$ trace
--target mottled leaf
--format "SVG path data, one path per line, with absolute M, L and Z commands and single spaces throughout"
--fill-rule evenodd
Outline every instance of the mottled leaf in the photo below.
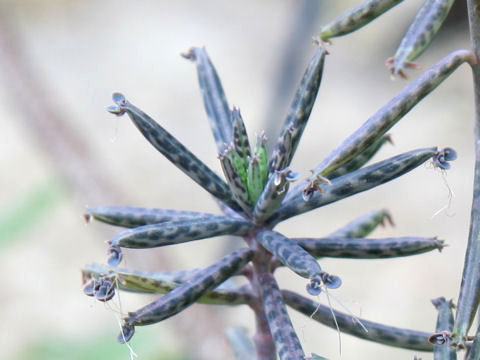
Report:
M 385 135 L 378 139 L 362 152 L 360 153 L 347 163 L 329 174 L 328 178 L 331 180 L 340 176 L 344 175 L 360 168 L 366 164 L 380 149 L 386 142 L 391 142 L 390 135 Z
M 340 331 L 363 339 L 391 346 L 396 347 L 420 351 L 432 351 L 433 347 L 428 341 L 430 334 L 425 332 L 403 329 L 384 325 L 362 319 L 355 320 L 352 316 L 335 310 L 308 299 L 291 291 L 283 290 L 282 293 L 285 303 L 289 306 L 303 314 L 325 325 L 335 329 L 337 322 Z M 336 324 L 332 316 L 332 310 L 335 315 Z M 363 328 L 364 327 L 368 330 L 368 332 Z M 359 322 L 364 326 L 362 327 Z
M 202 218 L 206 218 L 209 216 L 217 216 L 210 214 L 188 211 L 165 209 L 161 209 L 134 207 L 106 206 L 102 207 L 89 208 L 84 215 L 86 220 L 89 222 L 92 218 L 99 221 L 112 225 L 129 228 L 139 227 L 140 226 L 159 223 Z
M 293 360 L 304 359 L 305 355 L 287 312 L 281 293 L 275 280 L 272 274 L 268 272 L 264 272 L 259 275 L 259 282 L 261 289 L 265 314 L 267 318 L 269 327 L 275 343 L 276 350 L 279 356 L 280 360 Z
M 153 324 L 166 319 L 178 313 L 191 305 L 201 297 L 209 292 L 240 270 L 254 257 L 254 251 L 250 249 L 240 249 L 226 256 L 215 264 L 210 266 L 197 274 L 191 279 L 173 290 L 166 295 L 134 312 L 130 312 L 124 320 L 122 332 L 118 338 L 119 342 L 123 343 L 129 341 L 133 335 L 135 326 Z
M 381 210 L 374 210 L 364 215 L 363 215 L 347 224 L 330 234 L 329 237 L 336 237 L 353 238 L 366 237 L 372 232 L 380 225 L 384 225 L 386 219 L 393 226 L 393 221 L 390 214 L 387 210 L 383 209 Z
M 320 293 L 323 283 L 328 287 L 338 287 L 341 283 L 339 278 L 328 275 L 322 270 L 316 259 L 301 247 L 294 241 L 277 232 L 267 230 L 258 233 L 256 240 L 286 266 L 299 275 L 311 280 L 307 287 L 308 292 L 314 295 Z
M 299 174 L 293 172 L 288 168 L 279 171 L 275 171 L 268 180 L 263 191 L 258 199 L 253 212 L 254 218 L 257 223 L 261 223 L 277 210 L 288 191 L 290 182 L 296 181 L 299 177 Z
M 235 151 L 233 160 L 238 171 L 242 179 L 244 184 L 246 184 L 247 178 L 248 158 L 251 157 L 251 150 L 249 141 L 245 125 L 239 109 L 238 108 L 234 108 L 231 113 L 233 125 L 233 146 Z
M 244 235 L 251 229 L 251 224 L 244 220 L 223 216 L 207 216 L 209 217 L 147 225 L 124 231 L 108 242 L 111 246 L 115 246 L 131 248 L 148 248 L 157 247 L 181 243 L 206 238 L 222 235 Z
M 127 113 L 135 125 L 149 142 L 170 161 L 197 183 L 214 196 L 225 203 L 230 207 L 239 211 L 239 209 L 227 184 L 207 166 L 192 153 L 175 138 L 149 116 L 125 99 L 124 95 L 117 93 L 113 93 L 113 99 L 117 106 L 112 106 L 106 109 L 110 112 L 119 116 Z
M 447 56 L 404 89 L 386 105 L 369 119 L 356 131 L 350 136 L 316 167 L 311 177 L 310 183 L 314 182 L 318 176 L 327 176 L 336 169 L 352 160 L 356 155 L 362 152 L 383 135 L 417 104 L 432 91 L 455 70 L 462 64 L 467 61 L 472 61 L 472 52 L 465 50 L 459 50 Z
M 92 278 L 96 279 L 104 277 L 108 277 L 114 279 L 114 284 L 121 290 L 140 293 L 155 294 L 165 294 L 171 291 L 201 272 L 204 269 L 197 269 L 193 271 L 176 273 L 146 272 L 124 269 L 110 266 L 93 264 L 86 266 L 82 271 L 83 278 L 85 283 Z M 228 286 L 223 287 L 223 283 L 212 291 L 201 297 L 198 301 L 199 303 L 221 305 L 229 305 L 250 304 L 254 297 L 249 286 L 236 287 Z M 178 279 L 182 279 L 182 281 L 175 281 Z
M 328 52 L 321 46 L 312 59 L 304 74 L 284 124 L 283 128 L 273 152 L 269 165 L 270 173 L 272 173 L 276 170 L 281 170 L 289 166 L 311 113 L 320 85 L 323 71 L 325 56 Z
M 328 40 L 331 38 L 345 35 L 357 30 L 366 25 L 396 5 L 404 0 L 367 0 L 360 4 L 326 25 L 322 26 L 319 36 L 320 36 L 322 40 Z
M 304 189 L 307 182 L 305 182 L 292 189 L 284 200 L 282 205 L 274 215 L 269 219 L 269 223 L 277 223 L 286 219 L 334 202 L 375 187 L 394 179 L 406 173 L 415 168 L 434 156 L 437 152 L 437 148 L 426 148 L 424 149 L 414 150 L 371 165 L 334 179 L 330 185 L 322 186 L 320 191 L 312 192 L 309 200 L 305 201 Z
M 205 49 L 201 48 L 193 47 L 183 56 L 195 62 L 197 69 L 199 83 L 201 90 L 207 115 L 210 121 L 211 128 L 216 142 L 218 151 L 221 152 L 225 143 L 229 144 L 233 139 L 233 127 L 231 119 L 229 106 L 220 80 L 214 66 L 210 60 Z
M 244 182 L 240 172 L 238 170 L 234 163 L 235 151 L 230 145 L 218 156 L 226 179 L 230 186 L 232 192 L 236 201 L 243 210 L 247 214 L 251 213 L 251 209 L 252 207 L 247 189 L 247 183 Z
M 326 257 L 345 258 L 366 259 L 387 258 L 408 256 L 419 254 L 437 249 L 440 250 L 445 246 L 443 240 L 439 240 L 435 238 L 409 237 L 375 239 L 355 238 L 341 238 L 330 237 L 326 238 L 291 238 L 311 255 L 315 257 Z
M 401 42 L 394 56 L 387 60 L 387 65 L 390 69 L 393 76 L 399 75 L 403 78 L 407 78 L 404 72 L 405 68 L 416 68 L 416 65 L 411 62 L 421 55 L 428 47 L 443 23 L 449 12 L 455 0 L 426 0 L 416 16 L 413 22 L 408 29 Z

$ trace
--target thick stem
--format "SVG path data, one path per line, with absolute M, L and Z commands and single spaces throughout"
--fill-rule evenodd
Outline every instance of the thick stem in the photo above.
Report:
M 251 307 L 254 311 L 256 316 L 257 330 L 254 340 L 256 347 L 258 360 L 276 360 L 278 355 L 280 360 L 291 360 L 304 359 L 305 355 L 287 312 L 279 287 L 273 276 L 271 268 L 271 263 L 272 255 L 265 249 L 254 241 L 257 234 L 251 234 L 246 240 L 250 243 L 251 248 L 255 251 L 255 256 L 252 261 L 253 269 L 250 280 L 252 286 L 260 300 L 252 304 Z
M 259 274 L 259 283 L 261 287 L 264 310 L 275 345 L 280 360 L 295 360 L 304 359 L 305 355 L 301 346 L 300 342 L 287 312 L 285 304 L 283 301 L 281 292 L 275 279 L 272 273 L 267 271 Z
M 268 322 L 262 307 L 261 309 L 255 309 L 256 327 L 256 333 L 253 338 L 255 345 L 257 353 L 257 360 L 276 360 L 276 351 L 272 336 L 269 327 Z
M 473 53 L 475 60 L 470 63 L 473 73 L 475 112 L 475 153 L 476 159 L 475 164 L 473 196 L 471 214 L 470 232 L 468 242 L 458 305 L 453 334 L 453 342 L 460 347 L 464 346 L 465 338 L 470 327 L 477 307 L 480 299 L 480 278 L 478 274 L 480 267 L 478 260 L 480 253 L 480 146 L 480 66 L 477 61 L 480 57 L 480 3 L 476 0 L 467 0 L 469 17 L 471 40 Z
M 473 52 L 475 53 L 478 59 L 480 52 L 480 3 L 476 0 L 467 0 L 469 18 L 470 32 L 472 47 Z M 473 66 L 474 70 L 478 72 L 479 67 L 477 63 L 477 65 Z M 477 116 L 478 114 L 478 106 L 477 108 Z M 476 79 L 478 80 L 478 75 Z
M 256 256 L 252 262 L 253 266 L 252 272 L 248 274 L 252 288 L 257 295 L 258 301 L 251 305 L 252 310 L 254 311 L 256 323 L 256 333 L 253 338 L 257 353 L 257 360 L 276 360 L 276 350 L 273 338 L 271 333 L 266 315 L 264 309 L 263 301 L 261 299 L 261 289 L 259 281 L 259 275 L 265 272 L 269 271 L 268 266 L 270 255 L 262 248 L 257 246 L 254 241 L 250 244 L 257 249 Z

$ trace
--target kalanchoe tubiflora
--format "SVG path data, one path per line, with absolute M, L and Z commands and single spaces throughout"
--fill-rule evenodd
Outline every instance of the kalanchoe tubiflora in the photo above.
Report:
M 320 36 L 322 40 L 329 41 L 330 38 L 346 35 L 364 26 L 393 7 L 404 1 L 402 0 L 366 0 L 331 22 L 323 26 L 320 30 Z
M 399 75 L 406 80 L 407 77 L 404 72 L 404 68 L 418 68 L 418 65 L 411 62 L 422 54 L 429 45 L 440 28 L 443 22 L 447 16 L 455 0 L 426 0 L 402 40 L 394 56 L 388 59 L 386 64 L 390 69 L 393 76 Z
M 280 289 L 274 270 L 283 265 L 305 279 L 305 295 L 316 295 L 341 286 L 342 282 L 331 263 L 326 270 L 317 260 L 324 257 L 366 259 L 409 256 L 445 247 L 443 240 L 413 236 L 378 239 L 366 238 L 376 227 L 387 221 L 394 225 L 388 210 L 375 210 L 363 215 L 328 235 L 314 238 L 292 238 L 275 230 L 276 225 L 282 221 L 373 188 L 403 175 L 429 160 L 442 171 L 449 169 L 457 153 L 450 148 L 427 147 L 406 152 L 364 167 L 391 137 L 385 133 L 464 62 L 474 63 L 472 52 L 461 49 L 447 56 L 409 85 L 368 120 L 315 168 L 309 177 L 292 186 L 302 176 L 292 168 L 292 160 L 311 114 L 320 86 L 328 52 L 320 40 L 316 40 L 318 47 L 302 78 L 274 148 L 268 153 L 266 133 L 260 133 L 254 142 L 249 139 L 239 108 L 230 109 L 217 72 L 204 48 L 192 48 L 182 56 L 195 63 L 200 87 L 225 180 L 220 177 L 159 124 L 119 93 L 113 95 L 114 105 L 106 109 L 117 116 L 127 114 L 146 139 L 169 160 L 216 199 L 224 215 L 169 209 L 150 209 L 135 207 L 99 207 L 89 209 L 84 217 L 127 229 L 108 241 L 108 265 L 89 265 L 83 271 L 84 293 L 103 302 L 113 299 L 117 290 L 164 295 L 158 299 L 124 317 L 122 331 L 118 339 L 123 344 L 131 339 L 137 326 L 153 324 L 173 316 L 195 303 L 219 305 L 248 305 L 256 316 L 257 334 L 253 337 L 258 359 L 302 359 L 306 357 L 286 309 L 287 305 L 322 323 L 358 337 L 387 345 L 420 351 L 433 351 L 430 340 L 437 344 L 456 335 L 463 339 L 478 301 L 470 291 L 462 301 L 468 304 L 453 329 L 450 321 L 447 330 L 431 337 L 431 333 L 402 329 L 358 319 L 320 305 L 299 294 Z M 222 235 L 236 236 L 244 239 L 244 246 L 206 268 L 171 272 L 143 272 L 118 267 L 122 260 L 122 248 L 145 249 L 194 241 Z M 401 1 L 378 0 L 366 2 L 323 28 L 320 37 L 324 40 L 349 33 L 363 26 Z M 426 25 L 431 38 L 438 29 L 446 15 L 434 9 L 420 12 L 418 22 Z M 227 284 L 227 280 L 235 276 L 245 276 L 249 283 L 245 285 Z M 401 75 L 406 60 L 411 61 L 413 55 L 403 56 L 394 72 Z M 438 299 L 437 303 L 441 317 L 447 316 L 450 308 Z M 472 286 L 478 284 L 476 277 L 465 281 Z M 415 57 L 429 44 L 429 37 L 421 50 L 415 49 Z M 427 31 L 416 24 L 417 33 Z M 451 2 L 446 2 L 444 11 L 448 12 Z M 436 20 L 433 30 L 427 26 Z M 413 39 L 405 42 L 417 46 Z

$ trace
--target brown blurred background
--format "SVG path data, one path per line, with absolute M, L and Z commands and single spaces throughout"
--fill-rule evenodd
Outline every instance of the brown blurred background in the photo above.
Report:
M 0 102 L 1 144 L 0 259 L 1 359 L 129 359 L 129 349 L 116 343 L 119 316 L 116 305 L 103 305 L 81 294 L 80 268 L 87 263 L 105 261 L 105 241 L 120 230 L 96 223 L 86 226 L 81 216 L 88 205 L 128 205 L 219 212 L 210 196 L 154 150 L 125 117 L 115 118 L 103 109 L 112 104 L 111 93 L 118 90 L 152 116 L 216 171 L 221 171 L 197 83 L 195 67 L 178 55 L 192 46 L 205 46 L 221 77 L 230 104 L 240 107 L 251 136 L 263 129 L 274 140 L 298 81 L 315 49 L 310 40 L 322 25 L 360 1 L 263 1 L 259 2 L 189 1 L 4 1 L 0 1 Z M 401 327 L 433 331 L 436 313 L 429 300 L 441 296 L 457 298 L 468 231 L 473 169 L 473 104 L 470 70 L 464 65 L 390 131 L 395 145 L 383 148 L 376 160 L 421 147 L 454 147 L 460 156 L 446 175 L 430 166 L 422 166 L 407 175 L 381 187 L 285 222 L 277 228 L 288 236 L 322 236 L 371 209 L 389 208 L 397 226 L 377 231 L 373 236 L 437 236 L 450 244 L 443 252 L 386 261 L 323 260 L 323 266 L 343 278 L 343 286 L 334 293 L 352 312 L 367 319 Z M 408 83 L 401 80 L 392 82 L 383 62 L 392 54 L 423 1 L 406 1 L 361 31 L 333 40 L 317 102 L 292 167 L 306 175 L 337 145 Z M 227 327 L 246 326 L 253 335 L 253 316 L 247 307 L 215 308 L 198 305 L 163 323 L 138 329 L 131 345 L 140 359 L 233 359 L 224 334 Z M 216 238 L 159 250 L 128 252 L 125 265 L 140 270 L 176 270 L 208 265 L 223 255 L 229 239 Z M 455 49 L 469 47 L 463 1 L 459 2 L 431 47 L 418 61 L 424 70 Z M 293 321 L 306 352 L 313 352 L 331 359 L 340 359 L 337 333 L 291 311 Z M 341 336 L 341 359 L 383 358 L 412 360 L 414 353 Z M 281 269 L 278 273 L 280 286 L 304 292 L 305 280 Z M 123 312 L 132 311 L 152 300 L 149 296 L 121 294 Z M 408 73 L 414 80 L 421 71 Z M 430 354 L 421 354 L 423 359 L 432 359 Z

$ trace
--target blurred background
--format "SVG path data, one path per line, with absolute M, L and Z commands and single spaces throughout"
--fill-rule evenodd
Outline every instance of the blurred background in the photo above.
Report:
M 200 94 L 195 67 L 178 55 L 193 46 L 205 46 L 221 78 L 230 104 L 240 107 L 251 137 L 263 129 L 275 140 L 301 75 L 315 49 L 310 40 L 322 26 L 360 1 L 323 1 L 319 0 L 242 2 L 208 1 L 0 1 L 0 102 L 1 144 L 0 259 L 1 359 L 130 359 L 129 349 L 116 343 L 120 318 L 118 306 L 98 303 L 82 294 L 80 271 L 85 264 L 105 261 L 106 241 L 121 230 L 97 223 L 86 225 L 82 216 L 87 206 L 124 205 L 167 208 L 220 213 L 210 196 L 160 155 L 149 145 L 126 117 L 116 118 L 103 109 L 112 104 L 111 92 L 118 91 L 157 120 L 208 165 L 221 172 Z M 417 148 L 435 146 L 456 148 L 459 157 L 447 174 L 426 165 L 386 185 L 282 223 L 277 229 L 288 236 L 322 236 L 372 209 L 389 208 L 397 225 L 379 230 L 373 236 L 438 236 L 450 245 L 441 253 L 434 252 L 414 257 L 374 261 L 322 260 L 322 266 L 343 279 L 343 286 L 334 293 L 355 315 L 394 326 L 433 331 L 437 313 L 429 300 L 440 296 L 457 299 L 468 232 L 473 170 L 473 100 L 470 70 L 464 65 L 390 131 L 395 145 L 388 145 L 375 157 L 375 161 Z M 404 80 L 391 81 L 383 62 L 392 55 L 423 1 L 412 0 L 401 4 L 370 25 L 351 35 L 333 40 L 315 108 L 291 167 L 306 176 L 325 156 L 407 84 Z M 233 359 L 224 330 L 244 325 L 252 336 L 254 318 L 247 307 L 224 308 L 195 305 L 177 316 L 154 326 L 139 327 L 131 345 L 139 359 Z M 413 359 L 415 353 L 342 336 L 340 345 L 336 332 L 292 311 L 291 316 L 305 350 L 333 359 L 361 359 L 366 358 Z M 125 266 L 140 270 L 177 270 L 209 265 L 224 255 L 232 239 L 215 238 L 158 250 L 127 252 Z M 469 47 L 464 1 L 459 1 L 429 50 L 417 60 L 424 70 L 455 49 Z M 304 293 L 305 280 L 282 268 L 278 272 L 280 286 Z M 120 294 L 122 312 L 133 311 L 154 299 L 146 295 Z M 409 71 L 410 81 L 420 75 L 421 71 Z M 422 359 L 432 359 L 431 354 L 421 354 Z

